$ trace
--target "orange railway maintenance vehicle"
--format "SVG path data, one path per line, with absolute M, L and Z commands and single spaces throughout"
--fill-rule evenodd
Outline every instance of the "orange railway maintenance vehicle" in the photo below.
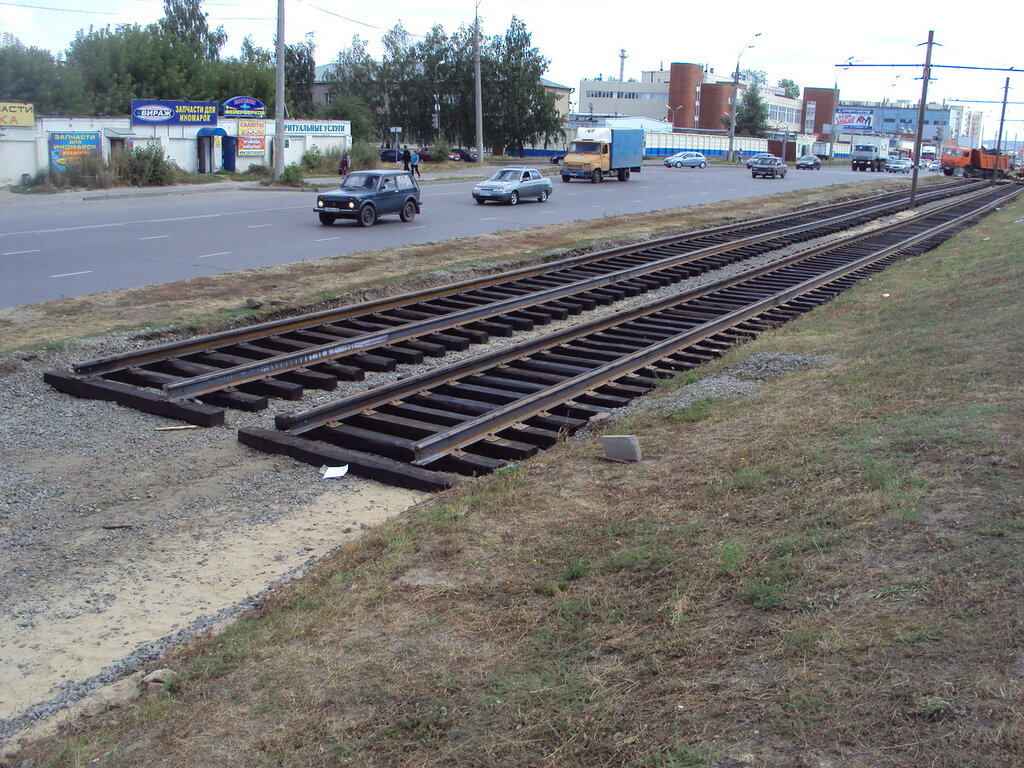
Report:
M 943 149 L 940 161 L 943 173 L 948 176 L 961 175 L 968 177 L 997 178 L 1006 178 L 1010 165 L 1008 156 L 993 150 L 983 149 L 973 149 L 951 146 Z

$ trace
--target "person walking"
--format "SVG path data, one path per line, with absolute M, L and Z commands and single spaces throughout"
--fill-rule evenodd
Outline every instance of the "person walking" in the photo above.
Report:
M 339 162 L 339 166 L 338 171 L 339 175 L 346 176 L 349 170 L 350 164 L 350 159 L 347 153 L 344 153 Z
M 403 164 L 403 168 L 406 172 L 410 170 L 410 166 L 411 154 L 409 150 L 407 144 L 403 149 L 401 157 Z
M 415 177 L 422 177 L 419 168 L 420 156 L 415 149 L 411 154 L 410 161 L 410 165 L 411 169 Z

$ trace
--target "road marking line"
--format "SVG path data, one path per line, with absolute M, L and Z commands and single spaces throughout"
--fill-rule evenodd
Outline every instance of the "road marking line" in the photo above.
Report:
M 0 255 L 4 256 L 8 256 L 25 254 L 41 252 L 41 249 L 34 249 L 30 250 L 25 250 L 19 251 L 5 252 Z
M 84 271 L 58 274 L 49 276 L 52 278 L 57 278 L 70 276 L 74 276 L 88 274 L 92 272 L 92 270 L 87 270 L 89 271 Z
M 339 236 L 333 236 L 335 237 L 330 237 L 317 239 L 313 242 L 322 242 L 336 240 L 341 239 L 341 237 Z
M 498 217 L 484 217 L 486 218 L 481 218 L 480 221 L 484 221 L 497 220 Z
M 408 227 L 408 229 L 415 229 L 424 228 L 428 225 L 415 225 L 417 226 Z
M 644 201 L 641 199 L 636 199 L 631 202 L 637 203 L 642 202 Z
M 206 258 L 218 256 L 229 255 L 233 252 L 215 252 L 217 253 L 212 253 L 198 256 L 198 258 Z
M 158 236 L 150 236 L 138 238 L 141 240 L 146 240 L 165 239 L 170 237 L 170 235 L 162 235 Z
M 269 227 L 273 225 L 271 224 L 261 224 L 259 225 L 250 225 L 246 228 L 256 228 Z

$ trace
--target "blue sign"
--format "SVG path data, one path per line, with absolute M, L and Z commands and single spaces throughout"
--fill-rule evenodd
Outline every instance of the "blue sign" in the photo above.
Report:
M 222 106 L 222 116 L 236 118 L 265 118 L 267 114 L 266 106 L 260 101 L 252 97 L 242 96 L 236 96 L 224 102 Z
M 132 100 L 131 125 L 217 125 L 218 104 L 214 102 L 207 102 L 148 100 Z
M 65 172 L 69 164 L 79 163 L 88 158 L 93 157 L 99 158 L 101 155 L 100 132 L 49 132 L 49 149 L 50 167 L 53 172 Z

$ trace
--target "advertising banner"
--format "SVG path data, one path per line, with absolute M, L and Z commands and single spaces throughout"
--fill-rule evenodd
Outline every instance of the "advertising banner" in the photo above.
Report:
M 243 136 L 239 135 L 236 147 L 236 154 L 240 156 L 257 156 L 264 155 L 266 151 L 266 139 L 262 136 Z
M 63 172 L 67 170 L 67 166 L 89 157 L 99 157 L 101 152 L 100 132 L 49 132 L 49 155 L 51 172 Z
M 351 135 L 350 121 L 327 121 L 287 122 L 286 120 L 284 127 L 284 133 L 305 134 L 323 134 L 343 136 Z
M 266 135 L 266 123 L 262 120 L 239 120 L 237 124 L 238 130 L 238 136 L 259 136 L 261 137 Z
M 0 101 L 0 127 L 34 127 L 35 121 L 33 104 L 18 102 L 4 102 Z
M 131 125 L 217 125 L 218 103 L 208 102 L 145 100 L 132 100 Z
M 222 106 L 222 117 L 238 118 L 241 117 L 264 118 L 268 115 L 264 103 L 252 97 L 240 96 L 236 96 L 224 102 Z
M 854 109 L 844 108 L 835 110 L 833 123 L 836 127 L 836 130 L 848 130 L 852 129 L 863 130 L 871 130 L 873 127 L 873 111 L 869 109 Z

